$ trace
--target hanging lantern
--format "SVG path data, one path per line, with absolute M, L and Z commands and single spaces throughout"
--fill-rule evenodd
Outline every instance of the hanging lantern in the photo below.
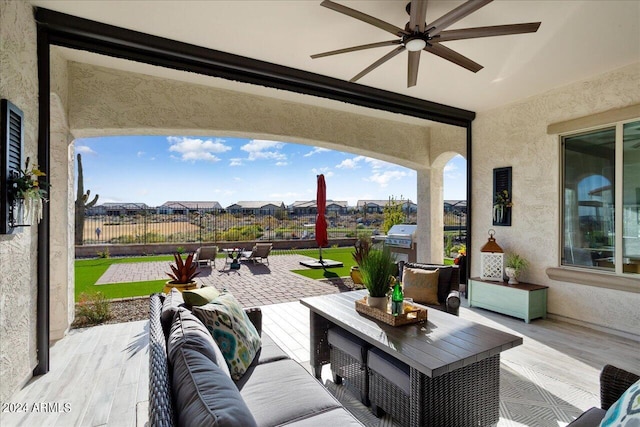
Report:
M 494 229 L 490 229 L 488 242 L 481 248 L 481 280 L 498 281 L 503 281 L 504 252 L 500 246 L 496 243 L 496 239 L 493 237 L 495 233 Z

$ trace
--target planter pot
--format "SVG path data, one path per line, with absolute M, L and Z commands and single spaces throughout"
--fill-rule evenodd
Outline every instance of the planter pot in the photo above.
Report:
M 350 276 L 355 285 L 356 284 L 362 285 L 363 283 L 362 279 L 362 275 L 360 271 L 358 266 L 352 266 L 350 270 Z
M 515 269 L 511 267 L 505 267 L 505 273 L 506 275 L 509 279 L 508 284 L 518 284 L 517 277 L 517 273 Z
M 195 281 L 190 282 L 186 284 L 177 284 L 171 282 L 171 281 L 167 281 L 163 289 L 163 293 L 167 294 L 170 293 L 172 288 L 175 288 L 182 292 L 185 290 L 189 290 L 196 289 L 197 287 L 197 282 Z
M 388 301 L 388 297 L 384 296 L 385 297 L 373 297 L 369 295 L 367 297 L 367 302 L 368 306 L 379 309 L 383 311 L 387 310 Z

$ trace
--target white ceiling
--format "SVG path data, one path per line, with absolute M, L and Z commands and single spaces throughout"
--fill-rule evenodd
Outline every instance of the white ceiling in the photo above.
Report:
M 478 112 L 486 110 L 640 61 L 640 1 L 554 0 L 497 0 L 455 24 L 448 29 L 541 21 L 542 25 L 537 33 L 448 42 L 444 44 L 485 67 L 476 74 L 430 54 L 422 53 L 417 87 L 407 88 L 407 53 L 402 53 L 366 76 L 357 83 Z M 129 29 L 346 80 L 351 78 L 393 48 L 380 48 L 311 60 L 311 54 L 368 43 L 394 39 L 391 35 L 374 27 L 320 6 L 320 0 L 249 0 L 181 1 L 95 0 L 91 1 L 51 0 L 30 0 L 33 5 Z M 216 86 L 293 99 L 300 96 L 278 91 L 163 69 L 66 49 L 64 54 L 74 60 Z M 409 20 L 404 9 L 408 0 L 335 1 L 401 27 Z M 432 21 L 459 5 L 462 1 L 429 0 L 426 21 Z M 347 109 L 351 108 L 332 101 L 307 96 L 304 102 Z M 374 115 L 382 113 L 359 107 L 351 110 Z

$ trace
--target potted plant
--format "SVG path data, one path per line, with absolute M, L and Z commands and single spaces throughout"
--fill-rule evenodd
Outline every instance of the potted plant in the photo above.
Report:
M 517 278 L 518 274 L 526 269 L 528 265 L 528 261 L 524 258 L 516 253 L 512 253 L 507 256 L 505 263 L 505 273 L 509 279 L 508 284 L 518 284 Z
M 360 271 L 362 275 L 363 283 L 369 292 L 367 300 L 369 306 L 378 308 L 382 310 L 387 310 L 387 295 L 395 275 L 397 267 L 394 259 L 388 248 L 386 247 L 381 250 L 377 249 L 370 249 L 367 255 L 362 258 L 360 265 Z
M 197 283 L 193 280 L 199 273 L 197 270 L 197 263 L 193 261 L 194 253 L 189 254 L 184 262 L 181 255 L 181 253 L 174 253 L 175 265 L 170 265 L 172 272 L 167 274 L 172 280 L 168 281 L 165 286 L 163 292 L 166 293 L 170 292 L 172 288 L 176 288 L 181 292 L 185 290 L 195 289 L 197 287 Z
M 352 253 L 353 258 L 357 265 L 351 267 L 350 271 L 350 275 L 354 283 L 362 285 L 363 284 L 362 275 L 360 271 L 360 266 L 363 259 L 368 255 L 372 244 L 370 236 L 360 236 L 354 245 L 356 251 Z

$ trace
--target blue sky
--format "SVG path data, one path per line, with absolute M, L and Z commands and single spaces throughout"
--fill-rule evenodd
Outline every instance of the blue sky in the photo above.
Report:
M 287 206 L 296 200 L 315 200 L 317 174 L 324 173 L 327 186 L 327 198 L 333 200 L 345 200 L 353 207 L 358 199 L 387 199 L 391 196 L 408 198 L 416 202 L 417 175 L 414 170 L 371 158 L 317 147 L 282 142 L 236 138 L 165 136 L 118 136 L 81 139 L 75 141 L 76 153 L 82 153 L 84 188 L 100 195 L 98 204 L 109 202 L 140 202 L 152 206 L 158 206 L 169 200 L 196 201 L 219 201 L 223 208 L 241 200 L 283 201 Z M 457 155 L 446 167 L 444 181 L 444 199 L 466 199 L 466 160 Z

